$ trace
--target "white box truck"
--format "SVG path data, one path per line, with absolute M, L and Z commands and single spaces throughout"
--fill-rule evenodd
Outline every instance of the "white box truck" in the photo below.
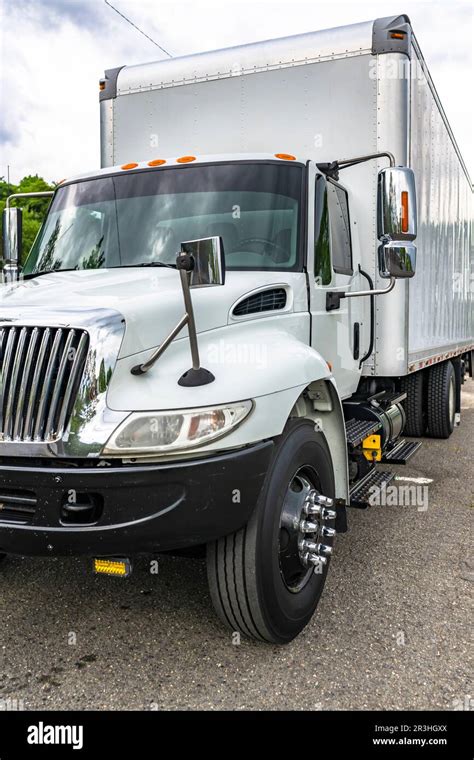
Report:
M 393 478 L 389 465 L 407 462 L 425 435 L 448 438 L 460 416 L 460 390 L 466 374 L 473 371 L 472 288 L 472 185 L 409 22 L 401 16 L 143 65 L 108 70 L 100 83 L 102 169 L 63 181 L 55 191 L 44 224 L 25 262 L 20 262 L 21 211 L 12 197 L 5 212 L 3 283 L 0 287 L 0 551 L 5 555 L 86 555 L 94 559 L 96 571 L 126 577 L 137 552 L 206 553 L 211 596 L 218 615 L 232 629 L 265 642 L 288 643 L 308 623 L 319 601 L 331 560 L 335 534 L 347 530 L 347 508 L 367 508 L 373 494 Z

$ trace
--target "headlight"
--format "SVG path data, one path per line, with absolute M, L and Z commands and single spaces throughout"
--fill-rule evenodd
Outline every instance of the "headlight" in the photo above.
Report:
M 102 452 L 102 455 L 113 455 L 132 456 L 185 451 L 205 444 L 227 434 L 245 419 L 253 407 L 251 400 L 231 404 L 194 409 L 158 412 L 133 413 L 123 422 L 110 438 Z

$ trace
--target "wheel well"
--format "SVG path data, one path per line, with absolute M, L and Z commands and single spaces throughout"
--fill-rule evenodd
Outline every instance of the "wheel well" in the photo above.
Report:
M 311 419 L 314 423 L 315 429 L 323 434 L 330 450 L 334 471 L 336 490 L 336 497 L 343 499 L 348 503 L 349 493 L 349 480 L 345 425 L 341 402 L 334 384 L 330 380 L 320 379 L 309 384 L 300 395 L 291 410 L 290 417 Z

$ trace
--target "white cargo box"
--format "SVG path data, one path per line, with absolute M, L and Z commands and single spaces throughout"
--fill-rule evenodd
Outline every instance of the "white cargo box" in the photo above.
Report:
M 401 16 L 147 64 L 108 70 L 101 95 L 101 142 L 102 166 L 187 154 L 272 153 L 288 151 L 304 161 L 328 162 L 383 151 L 394 153 L 397 164 L 411 166 L 416 172 L 418 201 L 417 275 L 410 281 L 398 281 L 392 294 L 375 299 L 375 349 L 363 368 L 365 375 L 398 376 L 474 346 L 472 324 L 472 185 L 407 17 Z M 378 276 L 376 203 L 378 170 L 387 164 L 386 159 L 357 165 L 341 172 L 340 181 L 349 191 L 353 235 L 358 235 L 364 269 L 380 288 L 387 284 Z M 365 298 L 362 321 L 370 322 L 370 300 Z

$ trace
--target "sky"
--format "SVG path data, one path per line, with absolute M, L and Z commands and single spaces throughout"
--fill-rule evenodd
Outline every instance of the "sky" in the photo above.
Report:
M 12 183 L 29 174 L 38 174 L 50 182 L 97 168 L 100 164 L 98 82 L 106 68 L 157 60 L 165 57 L 164 53 L 123 19 L 102 0 L 0 0 L 0 176 L 7 177 L 7 166 Z M 408 14 L 472 179 L 474 175 L 473 104 L 473 3 L 465 1 L 406 0 L 369 2 L 325 2 L 290 0 L 284 3 L 271 0 L 221 0 L 217 2 L 191 2 L 152 0 L 110 0 L 114 6 L 174 56 L 178 56 L 404 13 Z

